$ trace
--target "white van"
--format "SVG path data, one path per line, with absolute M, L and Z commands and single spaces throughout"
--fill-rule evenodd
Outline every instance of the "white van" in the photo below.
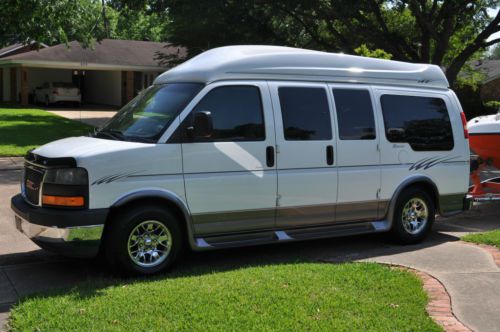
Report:
M 468 133 L 460 104 L 439 66 L 415 64 L 282 47 L 262 46 L 232 46 L 210 50 L 159 76 L 152 86 L 143 91 L 92 137 L 74 137 L 51 142 L 27 154 L 21 194 L 12 198 L 16 227 L 42 247 L 65 255 L 92 256 L 102 252 L 113 265 L 130 273 L 152 274 L 170 267 L 186 245 L 195 251 L 379 232 L 391 232 L 401 243 L 416 243 L 427 235 L 437 214 L 445 215 L 460 212 L 468 207 L 469 157 Z

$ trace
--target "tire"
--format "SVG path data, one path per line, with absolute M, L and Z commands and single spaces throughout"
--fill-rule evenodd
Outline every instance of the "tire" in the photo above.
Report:
M 113 217 L 105 235 L 104 251 L 105 257 L 115 271 L 129 275 L 151 275 L 167 270 L 173 265 L 180 255 L 184 246 L 184 240 L 178 218 L 169 211 L 160 207 L 151 205 L 136 207 L 119 213 Z M 162 234 L 162 237 L 157 237 Z
M 426 191 L 419 187 L 412 187 L 403 191 L 399 196 L 396 202 L 396 206 L 393 217 L 393 223 L 391 233 L 393 239 L 402 244 L 413 244 L 418 243 L 425 239 L 432 227 L 435 217 L 435 208 L 434 203 L 431 197 Z
M 48 107 L 50 106 L 50 103 L 49 98 L 50 97 L 46 96 L 45 101 L 45 106 Z

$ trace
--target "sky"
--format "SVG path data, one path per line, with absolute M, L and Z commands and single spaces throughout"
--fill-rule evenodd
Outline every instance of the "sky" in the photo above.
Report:
M 500 9 L 500 7 L 496 8 L 498 9 L 489 9 L 488 11 L 489 15 L 493 17 L 496 16 L 496 15 Z M 499 38 L 500 36 L 500 32 L 498 32 L 490 36 L 488 40 L 493 40 L 491 39 Z

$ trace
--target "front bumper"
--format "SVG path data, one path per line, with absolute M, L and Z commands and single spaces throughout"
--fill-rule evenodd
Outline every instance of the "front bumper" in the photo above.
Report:
M 108 209 L 67 210 L 50 208 L 37 207 L 29 205 L 20 194 L 11 198 L 11 207 L 15 214 L 13 222 L 16 228 L 21 232 L 42 248 L 65 256 L 78 257 L 93 257 L 97 255 L 99 248 L 104 226 L 108 213 Z
M 51 103 L 64 102 L 76 102 L 81 103 L 81 95 L 75 96 L 62 96 L 54 95 L 53 94 Z

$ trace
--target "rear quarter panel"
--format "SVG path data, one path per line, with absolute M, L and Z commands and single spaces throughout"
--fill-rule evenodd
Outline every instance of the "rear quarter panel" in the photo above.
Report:
M 400 184 L 410 177 L 421 176 L 430 179 L 436 186 L 440 196 L 460 194 L 464 194 L 468 191 L 469 179 L 469 162 L 470 156 L 468 142 L 464 137 L 462 124 L 460 116 L 461 107 L 454 93 L 450 90 L 411 89 L 380 87 L 373 87 L 376 103 L 377 120 L 381 129 L 380 151 L 381 155 L 381 185 L 380 200 L 385 201 L 392 199 L 393 195 Z M 385 134 L 385 127 L 380 98 L 384 94 L 390 94 L 442 98 L 446 104 L 452 128 L 454 143 L 453 149 L 448 151 L 414 151 L 408 143 L 395 143 L 389 142 Z

